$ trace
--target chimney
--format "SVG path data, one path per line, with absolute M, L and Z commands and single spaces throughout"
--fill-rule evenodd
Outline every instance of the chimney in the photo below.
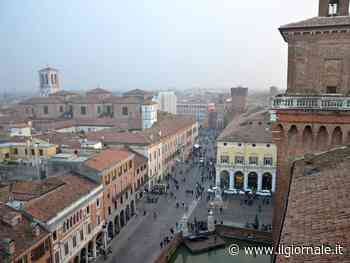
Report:
M 5 239 L 3 239 L 2 242 L 1 242 L 5 252 L 7 254 L 10 256 L 13 256 L 15 253 L 15 244 L 14 240 L 7 238 Z
M 12 227 L 13 227 L 20 223 L 22 218 L 21 214 L 16 212 L 9 212 L 7 213 L 1 217 L 2 222 Z
M 38 223 L 31 223 L 32 234 L 35 238 L 36 237 L 40 236 L 40 227 Z

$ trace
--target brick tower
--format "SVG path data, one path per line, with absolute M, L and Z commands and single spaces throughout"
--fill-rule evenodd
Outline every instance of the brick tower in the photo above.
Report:
M 271 114 L 273 139 L 278 147 L 277 191 L 273 223 L 273 232 L 274 242 L 278 241 L 290 178 L 290 162 L 296 158 L 307 153 L 322 151 L 350 142 L 350 29 L 349 0 L 319 0 L 319 16 L 299 22 L 286 25 L 279 28 L 283 38 L 288 44 L 288 80 L 286 93 L 275 97 L 272 102 L 272 109 Z

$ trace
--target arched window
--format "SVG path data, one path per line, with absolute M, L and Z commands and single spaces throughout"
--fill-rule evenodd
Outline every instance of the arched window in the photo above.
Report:
M 235 189 L 243 189 L 244 185 L 244 176 L 242 172 L 236 172 L 234 176 L 234 185 Z
M 264 173 L 262 179 L 262 190 L 271 190 L 272 188 L 272 175 L 269 173 Z
M 258 175 L 254 172 L 252 172 L 248 174 L 248 188 L 252 190 L 257 190 Z
M 229 173 L 226 171 L 222 171 L 220 174 L 221 188 L 224 189 L 228 189 L 229 187 Z

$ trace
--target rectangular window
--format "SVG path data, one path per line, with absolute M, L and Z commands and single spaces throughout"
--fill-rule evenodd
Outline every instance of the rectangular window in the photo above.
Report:
M 133 168 L 132 167 L 132 161 L 130 159 L 129 164 L 129 169 Z
M 92 226 L 90 222 L 88 225 L 88 234 L 90 234 L 92 230 Z
M 54 231 L 52 237 L 53 235 L 53 240 L 56 241 L 57 237 L 57 231 Z
M 31 153 L 33 157 L 35 154 L 35 150 L 33 149 L 31 149 Z
M 77 240 L 75 234 L 72 239 L 73 247 L 74 248 L 75 248 L 77 244 Z
M 124 106 L 122 108 L 122 115 L 128 115 L 128 107 Z
M 63 106 L 60 106 L 59 109 L 60 113 L 63 113 L 64 109 Z
M 81 106 L 81 115 L 86 115 L 87 112 L 86 107 L 87 106 Z
M 97 113 L 100 114 L 101 114 L 101 106 L 97 106 Z
M 42 156 L 44 155 L 43 149 L 39 149 L 39 155 Z
M 235 164 L 239 164 L 243 165 L 244 163 L 244 157 L 242 156 L 236 156 L 235 159 Z
M 101 220 L 100 216 L 97 216 L 97 225 L 100 225 L 101 221 Z
M 258 165 L 258 157 L 252 156 L 250 157 L 249 158 L 249 164 L 252 165 Z
M 337 92 L 337 87 L 333 86 L 328 86 L 326 91 L 328 95 L 329 94 L 336 94 Z
M 273 161 L 272 157 L 265 157 L 264 160 L 264 165 L 267 166 L 272 166 L 273 165 Z
M 86 213 L 89 214 L 90 212 L 89 204 L 86 208 Z
M 101 207 L 100 206 L 100 202 L 99 198 L 97 198 L 96 203 L 97 208 Z
M 80 231 L 80 240 L 83 241 L 84 239 L 84 232 L 82 228 Z
M 48 106 L 46 105 L 44 106 L 43 107 L 43 111 L 46 116 L 49 112 Z
M 67 256 L 69 253 L 69 246 L 68 241 L 67 241 L 64 246 L 65 255 Z
M 225 155 L 222 155 L 220 159 L 221 159 L 221 163 L 228 164 L 229 162 L 229 156 Z

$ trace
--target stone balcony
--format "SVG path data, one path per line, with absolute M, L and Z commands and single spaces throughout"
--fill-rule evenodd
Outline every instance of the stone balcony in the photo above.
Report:
M 304 95 L 303 96 L 299 95 L 279 95 L 273 98 L 271 102 L 272 110 L 292 110 L 315 111 L 350 111 L 350 97 L 346 97 L 342 95 L 329 94 L 325 95 L 316 95 L 312 96 Z

